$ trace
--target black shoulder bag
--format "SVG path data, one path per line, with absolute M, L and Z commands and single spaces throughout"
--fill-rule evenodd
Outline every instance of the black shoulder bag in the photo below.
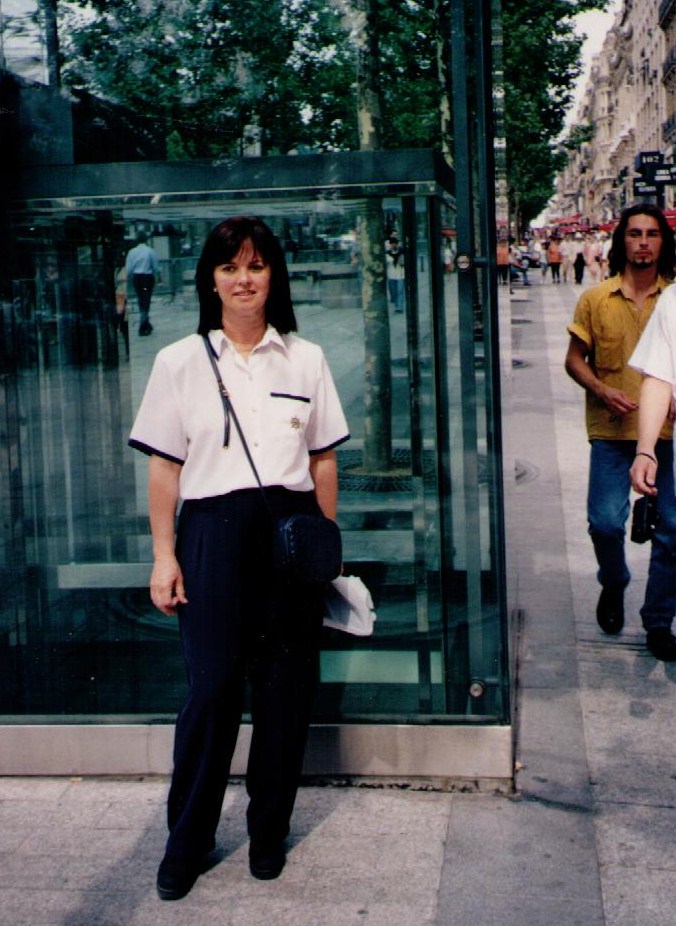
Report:
M 254 462 L 237 416 L 221 376 L 208 338 L 203 336 L 205 347 L 216 377 L 225 417 L 224 446 L 229 444 L 231 416 L 239 435 L 242 445 L 272 521 L 274 533 L 273 540 L 273 552 L 275 568 L 282 577 L 290 581 L 305 583 L 323 583 L 331 581 L 342 573 L 342 544 L 340 530 L 334 521 L 322 515 L 296 514 L 281 518 L 275 516 Z

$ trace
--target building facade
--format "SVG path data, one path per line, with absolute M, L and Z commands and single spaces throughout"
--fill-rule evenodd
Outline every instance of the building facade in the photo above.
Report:
M 609 224 L 628 203 L 643 199 L 654 201 L 666 209 L 673 208 L 676 174 L 670 170 L 676 138 L 676 3 L 666 0 L 624 0 L 599 54 L 594 58 L 588 82 L 574 122 L 574 130 L 583 140 L 571 149 L 566 167 L 558 178 L 548 218 L 577 213 L 591 228 Z

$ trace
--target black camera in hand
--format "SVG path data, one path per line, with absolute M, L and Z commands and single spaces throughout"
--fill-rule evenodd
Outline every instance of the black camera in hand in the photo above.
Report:
M 636 543 L 640 544 L 644 543 L 652 538 L 659 516 L 657 510 L 657 497 L 653 495 L 645 495 L 637 499 L 634 504 L 633 511 L 631 529 L 631 540 Z

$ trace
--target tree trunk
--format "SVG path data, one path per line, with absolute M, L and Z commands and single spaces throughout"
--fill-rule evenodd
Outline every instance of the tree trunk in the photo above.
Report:
M 450 26 L 448 22 L 448 16 L 447 3 L 442 0 L 434 0 L 435 18 L 438 30 L 437 39 L 437 71 L 440 88 L 440 121 L 442 152 L 447 162 L 453 167 L 453 153 L 452 144 L 453 140 L 452 109 L 449 76 L 449 61 L 450 49 L 449 44 Z
M 57 0 L 39 0 L 40 9 L 44 18 L 44 29 L 47 64 L 48 86 L 54 89 L 59 89 L 61 84 L 60 74 L 59 45 L 57 21 Z
M 368 198 L 365 204 L 362 222 L 359 230 L 362 273 L 362 302 L 364 317 L 365 361 L 363 466 L 366 472 L 382 472 L 391 468 L 392 407 L 390 327 L 388 307 L 384 249 L 385 239 L 382 204 L 380 198 Z M 360 150 L 371 151 L 381 148 L 381 121 L 377 0 L 353 0 L 358 22 L 354 30 L 357 46 L 357 96 L 359 140 Z

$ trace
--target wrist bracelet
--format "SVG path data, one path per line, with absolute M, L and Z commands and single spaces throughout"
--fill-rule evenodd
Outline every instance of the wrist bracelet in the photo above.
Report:
M 649 458 L 656 466 L 658 462 L 655 456 L 647 452 L 643 451 L 637 451 L 635 456 L 637 457 L 640 456 L 644 456 L 648 458 Z

